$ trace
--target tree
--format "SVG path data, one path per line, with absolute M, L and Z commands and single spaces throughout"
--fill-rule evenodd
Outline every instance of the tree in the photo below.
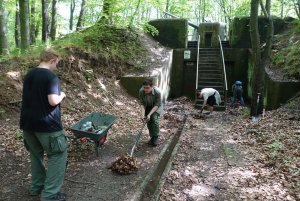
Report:
M 20 19 L 19 4 L 19 0 L 16 0 L 16 7 L 15 22 L 15 44 L 17 48 L 21 48 L 21 40 L 20 25 Z
M 42 0 L 42 41 L 45 42 L 47 41 L 48 35 L 48 21 L 49 23 L 48 9 L 47 0 Z
M 21 49 L 23 53 L 29 46 L 30 44 L 29 21 L 29 1 L 27 0 L 19 0 L 20 16 L 20 24 L 21 42 Z
M 8 44 L 6 32 L 6 26 L 5 21 L 6 23 L 5 16 L 4 4 L 3 0 L 0 0 L 0 53 L 1 55 L 6 54 L 8 54 L 9 53 L 8 48 Z
M 86 0 L 82 0 L 80 13 L 78 18 L 77 27 L 76 25 L 76 30 L 79 30 L 79 27 L 80 29 L 83 25 L 83 17 L 85 12 L 85 8 Z
M 74 12 L 76 4 L 75 0 L 71 0 L 70 7 L 70 15 L 69 26 L 69 30 L 73 30 L 73 22 L 74 18 L 73 20 L 74 16 Z
M 52 41 L 54 41 L 56 37 L 57 23 L 57 16 L 56 12 L 57 8 L 56 9 L 57 5 L 56 7 L 57 3 L 57 0 L 52 0 L 52 10 L 51 25 L 50 36 Z
M 103 0 L 103 5 L 102 14 L 101 21 L 103 21 L 105 23 L 110 23 L 112 22 L 111 15 L 111 8 L 112 4 L 110 3 L 113 3 L 109 0 Z
M 251 0 L 250 28 L 250 33 L 252 49 L 253 72 L 252 89 L 251 112 L 250 111 L 251 116 L 257 115 L 262 113 L 263 109 L 264 88 L 264 84 L 265 66 L 269 64 L 270 59 L 273 31 L 273 23 L 269 7 L 268 10 L 263 5 L 262 0 Z M 267 33 L 266 44 L 264 44 L 264 50 L 262 55 L 260 44 L 259 32 L 258 27 L 258 7 L 260 3 L 261 9 L 268 20 L 268 26 Z M 267 0 L 266 5 L 269 6 L 271 5 L 271 0 Z M 257 100 L 259 95 L 259 101 Z
M 140 6 L 141 0 L 138 0 L 136 8 L 132 16 L 131 17 L 129 24 L 129 26 L 132 26 L 133 25 L 134 17 L 137 16 L 137 12 L 138 12 Z
M 36 25 L 37 21 L 36 18 L 35 14 L 36 16 L 36 1 L 34 0 L 31 1 L 30 18 L 30 44 L 34 44 L 36 41 L 36 27 L 37 29 Z
M 300 0 L 293 0 L 294 6 L 295 11 L 299 19 L 300 19 Z

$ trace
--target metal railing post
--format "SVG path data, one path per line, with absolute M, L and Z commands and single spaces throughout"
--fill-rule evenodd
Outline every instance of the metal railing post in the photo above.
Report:
M 222 59 L 223 72 L 224 76 L 225 88 L 226 91 L 224 95 L 225 96 L 224 100 L 225 98 L 224 102 L 226 106 L 227 96 L 227 92 L 228 90 L 227 79 L 225 65 L 224 56 L 223 49 L 221 41 L 219 34 L 218 36 L 219 42 L 221 55 Z
M 196 90 L 198 90 L 198 75 L 199 61 L 199 48 L 200 44 L 199 46 L 200 42 L 200 35 L 198 35 L 197 48 L 197 62 L 196 66 L 197 64 L 196 75 Z

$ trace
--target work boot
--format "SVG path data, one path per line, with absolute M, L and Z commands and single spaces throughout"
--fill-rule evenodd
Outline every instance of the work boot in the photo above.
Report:
M 52 196 L 48 198 L 43 198 L 42 201 L 66 201 L 67 199 L 67 195 L 66 193 L 58 192 L 58 193 L 53 196 Z
M 152 138 L 153 140 L 152 146 L 153 144 L 153 146 L 157 146 L 159 143 L 158 137 L 154 137 Z

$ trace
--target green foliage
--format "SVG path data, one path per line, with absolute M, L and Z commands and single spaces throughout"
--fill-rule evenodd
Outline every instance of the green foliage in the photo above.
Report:
M 300 41 L 300 20 L 296 20 L 288 26 L 287 30 L 281 35 L 276 36 L 274 40 L 274 45 L 275 43 L 276 50 L 273 50 L 273 52 L 271 56 L 272 65 L 278 68 L 282 69 L 283 72 L 290 77 L 296 78 L 300 79 L 300 64 L 299 53 L 300 49 L 299 45 Z
M 18 129 L 15 134 L 15 138 L 18 140 L 22 139 L 23 137 L 23 132 L 19 129 Z
M 93 69 L 87 69 L 85 70 L 86 74 L 86 77 L 88 81 L 90 81 L 94 80 L 94 74 Z
M 143 25 L 143 29 L 146 33 L 150 33 L 153 37 L 154 36 L 159 34 L 159 31 L 153 26 L 147 23 L 144 23 Z
M 272 144 L 270 144 L 266 146 L 272 150 L 271 155 L 272 157 L 276 157 L 278 156 L 281 149 L 283 149 L 284 145 L 280 142 L 278 141 L 273 142 Z
M 249 118 L 250 116 L 250 109 L 247 107 L 243 107 L 242 110 L 242 114 L 243 118 Z

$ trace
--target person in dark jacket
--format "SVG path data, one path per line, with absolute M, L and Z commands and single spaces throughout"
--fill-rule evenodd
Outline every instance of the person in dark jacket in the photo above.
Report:
M 63 182 L 65 173 L 67 158 L 67 139 L 64 132 L 61 120 L 60 102 L 66 97 L 65 93 L 61 91 L 59 78 L 52 72 L 58 69 L 56 66 L 59 60 L 59 55 L 50 49 L 44 49 L 40 55 L 40 64 L 36 67 L 30 70 L 25 76 L 23 85 L 22 104 L 20 119 L 20 129 L 23 130 L 24 143 L 26 148 L 30 153 L 31 169 L 31 184 L 29 190 L 30 195 L 35 196 L 41 195 L 41 200 L 44 201 L 52 200 L 62 201 L 67 199 L 65 193 L 60 192 Z M 48 167 L 45 168 L 43 158 L 44 160 L 44 152 L 46 152 L 48 159 Z
M 145 114 L 144 120 L 147 121 L 147 125 L 149 132 L 149 134 L 151 138 L 148 144 L 153 146 L 157 146 L 159 142 L 158 137 L 159 139 L 159 116 L 162 114 L 163 110 L 162 102 L 161 97 L 161 93 L 158 88 L 154 87 L 153 88 L 153 83 L 151 79 L 147 79 L 143 82 L 143 86 L 139 91 L 139 98 L 141 103 L 144 107 L 145 111 L 144 112 L 144 116 Z
M 245 106 L 245 105 L 243 97 L 243 93 L 242 82 L 240 81 L 236 81 L 235 84 L 232 85 L 232 90 L 233 96 L 231 101 L 231 105 L 232 107 L 235 103 L 239 103 L 243 106 Z

